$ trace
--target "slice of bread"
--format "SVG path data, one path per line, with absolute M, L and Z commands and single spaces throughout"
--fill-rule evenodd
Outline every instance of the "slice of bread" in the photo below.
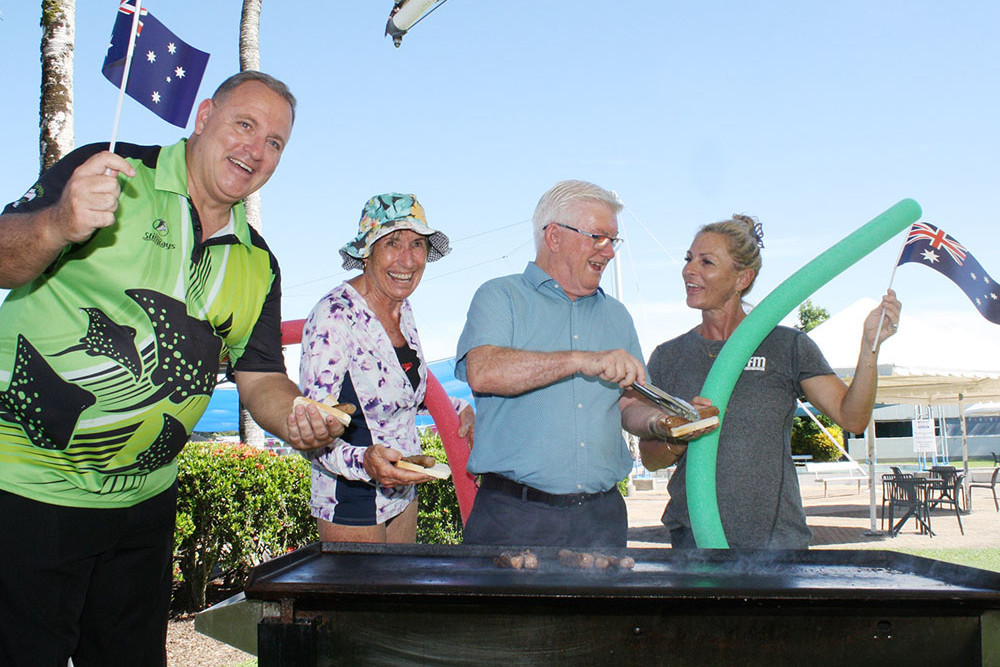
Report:
M 431 467 L 424 467 L 417 463 L 403 459 L 396 462 L 396 467 L 406 470 L 421 473 L 439 479 L 448 479 L 451 474 L 450 467 L 442 463 L 436 463 Z
M 294 399 L 294 406 L 304 406 L 313 405 L 322 413 L 332 416 L 340 422 L 345 427 L 350 425 L 351 419 L 350 415 L 340 409 L 329 405 L 323 402 L 319 402 L 308 398 L 304 396 L 300 396 Z
M 704 429 L 716 426 L 720 423 L 717 414 L 697 421 L 686 422 L 674 427 L 668 428 L 669 436 L 676 438 L 698 430 Z

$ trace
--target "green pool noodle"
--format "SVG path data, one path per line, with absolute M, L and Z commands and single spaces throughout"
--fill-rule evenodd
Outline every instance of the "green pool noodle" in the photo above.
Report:
M 718 407 L 720 422 L 724 421 L 725 410 L 733 390 L 748 360 L 764 339 L 783 318 L 817 290 L 849 267 L 920 218 L 922 212 L 918 203 L 911 199 L 903 199 L 808 263 L 783 282 L 751 311 L 724 345 L 705 380 L 701 393 Z M 698 548 L 724 549 L 728 547 L 718 508 L 716 481 L 716 470 L 720 428 L 694 441 L 687 451 L 686 477 L 688 508 L 693 534 Z

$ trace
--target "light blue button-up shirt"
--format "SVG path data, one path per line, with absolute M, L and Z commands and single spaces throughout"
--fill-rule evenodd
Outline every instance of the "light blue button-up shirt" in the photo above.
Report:
M 476 474 L 492 472 L 550 493 L 562 494 L 606 491 L 626 477 L 633 463 L 621 433 L 621 417 L 618 402 L 623 392 L 619 385 L 577 373 L 547 386 L 515 396 L 476 394 L 476 442 L 468 462 L 468 470 Z M 623 348 L 640 361 L 644 360 L 631 316 L 622 304 L 599 289 L 589 296 L 571 300 L 557 282 L 531 261 L 523 273 L 490 280 L 479 288 L 471 303 L 465 326 L 458 343 L 456 377 L 466 381 L 466 354 L 475 347 L 487 345 L 531 351 L 598 351 Z

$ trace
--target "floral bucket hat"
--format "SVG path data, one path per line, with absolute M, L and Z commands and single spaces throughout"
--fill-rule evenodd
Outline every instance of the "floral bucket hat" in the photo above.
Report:
M 408 229 L 418 234 L 428 237 L 429 245 L 427 262 L 436 261 L 450 252 L 449 238 L 444 234 L 429 227 L 426 223 L 424 209 L 412 194 L 388 193 L 373 197 L 365 204 L 359 223 L 358 235 L 338 252 L 343 258 L 343 269 L 363 269 L 363 260 L 370 256 L 372 246 L 381 238 L 393 232 L 403 229 Z

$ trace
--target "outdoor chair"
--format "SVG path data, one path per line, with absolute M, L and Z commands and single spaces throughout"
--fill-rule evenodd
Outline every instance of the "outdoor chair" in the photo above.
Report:
M 932 475 L 929 490 L 932 495 L 927 499 L 928 505 L 928 511 L 939 505 L 949 505 L 954 508 L 961 534 L 964 535 L 964 529 L 962 525 L 960 514 L 965 497 L 963 480 L 965 473 L 959 473 L 954 466 L 935 466 L 930 469 Z
M 880 517 L 880 528 L 884 532 L 887 519 L 889 520 L 889 526 L 891 531 L 892 524 L 887 511 L 895 491 L 894 482 L 898 473 L 892 474 L 886 473 L 882 475 L 882 497 Z
M 931 529 L 929 508 L 926 500 L 928 485 L 927 480 L 917 478 L 911 474 L 891 475 L 887 474 L 882 476 L 885 487 L 884 493 L 888 496 L 888 523 L 890 536 L 895 537 L 909 518 L 913 517 L 917 523 L 921 534 L 925 533 L 933 537 L 934 533 Z M 899 519 L 894 524 L 894 520 L 897 510 L 902 510 Z
M 970 511 L 972 506 L 972 488 L 985 488 L 990 489 L 993 495 L 996 511 L 1000 512 L 1000 502 L 998 502 L 996 487 L 998 477 L 998 473 L 1000 473 L 1000 466 L 994 468 L 989 482 L 971 482 L 968 484 L 969 490 L 969 505 Z

